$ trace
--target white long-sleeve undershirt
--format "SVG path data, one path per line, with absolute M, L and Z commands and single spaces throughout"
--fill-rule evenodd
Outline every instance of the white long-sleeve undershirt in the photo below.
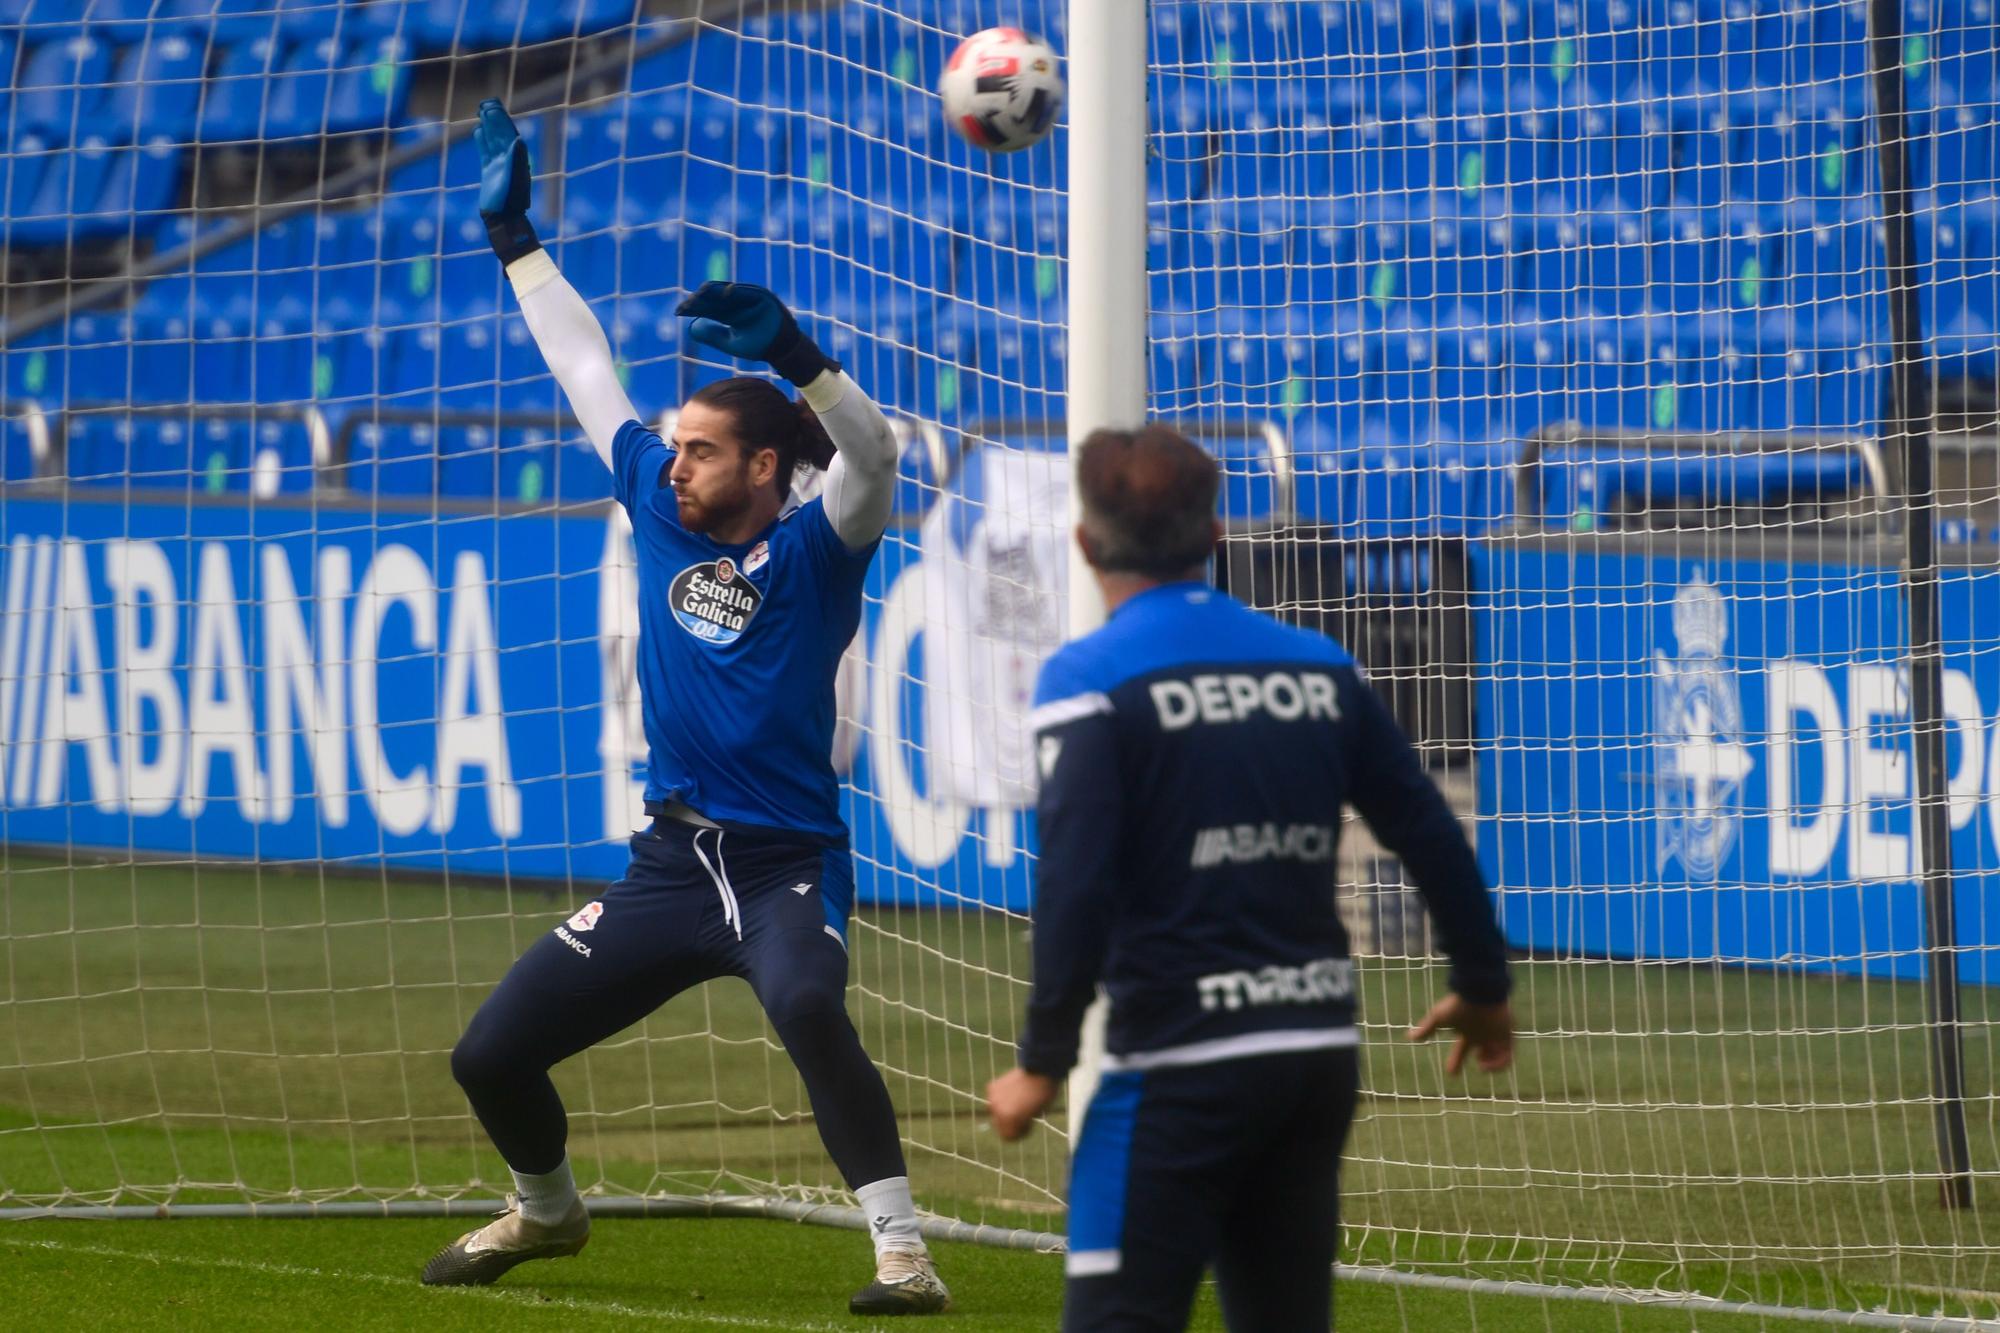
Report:
M 601 324 L 545 251 L 537 250 L 509 264 L 507 271 L 529 329 L 593 447 L 608 468 L 613 467 L 612 446 L 621 427 L 638 416 L 618 377 Z M 893 505 L 898 457 L 897 440 L 879 407 L 842 371 L 826 371 L 800 390 L 836 448 L 822 491 L 822 505 L 837 535 L 850 549 L 859 550 L 881 537 Z

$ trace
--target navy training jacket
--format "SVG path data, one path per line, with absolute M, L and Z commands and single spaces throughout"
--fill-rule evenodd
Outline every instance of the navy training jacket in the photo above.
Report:
M 1033 932 L 1034 984 L 1019 1053 L 1024 1069 L 1059 1077 L 1075 1064 L 1081 1017 L 1101 981 L 1110 997 L 1106 1069 L 1198 1064 L 1273 1051 L 1353 1045 L 1355 1012 L 1348 942 L 1334 903 L 1341 807 L 1350 803 L 1405 867 L 1427 902 L 1458 993 L 1473 1002 L 1498 1002 L 1510 990 L 1504 944 L 1471 847 L 1408 740 L 1343 648 L 1324 636 L 1284 625 L 1201 583 L 1179 583 L 1152 588 L 1122 604 L 1101 628 L 1062 647 L 1042 668 L 1032 718 L 1040 775 L 1040 857 Z

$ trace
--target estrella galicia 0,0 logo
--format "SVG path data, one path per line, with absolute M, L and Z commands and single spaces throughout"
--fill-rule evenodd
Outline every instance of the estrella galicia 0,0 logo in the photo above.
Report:
M 681 571 L 670 584 L 669 597 L 673 614 L 685 630 L 699 639 L 716 644 L 732 643 L 742 634 L 761 604 L 761 594 L 727 556 L 717 560 L 693 565 Z

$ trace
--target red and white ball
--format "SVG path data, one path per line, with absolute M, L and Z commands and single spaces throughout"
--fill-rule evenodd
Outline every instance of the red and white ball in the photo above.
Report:
M 998 153 L 1013 153 L 1043 140 L 1052 129 L 1066 94 L 1058 56 L 1046 42 L 1017 28 L 995 26 L 965 38 L 949 59 L 939 87 L 948 120 L 957 132 L 976 147 Z

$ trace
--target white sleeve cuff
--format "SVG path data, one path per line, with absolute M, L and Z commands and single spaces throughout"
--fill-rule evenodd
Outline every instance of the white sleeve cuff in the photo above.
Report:
M 824 370 L 810 382 L 800 388 L 802 398 L 816 414 L 822 414 L 837 406 L 844 397 L 849 381 L 843 371 Z
M 506 272 L 518 298 L 524 298 L 560 275 L 555 263 L 545 250 L 537 249 L 507 265 Z

